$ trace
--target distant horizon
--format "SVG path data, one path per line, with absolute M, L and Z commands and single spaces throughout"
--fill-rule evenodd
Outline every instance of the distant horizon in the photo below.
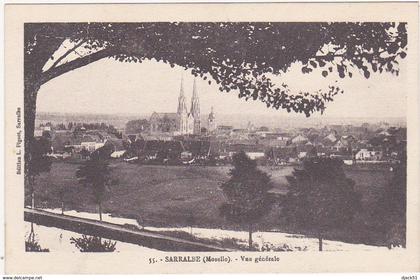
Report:
M 286 115 L 273 116 L 269 113 L 263 114 L 265 113 L 254 113 L 250 112 L 252 113 L 247 113 L 247 115 L 256 116 L 262 116 L 284 118 L 288 118 L 305 120 L 316 119 L 344 119 L 342 120 L 349 119 L 406 119 L 406 116 L 395 116 L 387 117 L 377 116 L 379 117 L 367 116 L 342 117 L 334 116 L 326 116 L 322 115 L 312 116 L 307 117 L 303 115 L 296 115 L 284 116 Z M 117 113 L 106 113 L 84 112 L 69 112 L 47 111 L 37 111 L 36 114 L 45 114 L 68 115 L 83 115 L 106 116 L 150 116 L 153 112 L 162 113 L 170 113 L 172 112 L 158 111 L 149 112 L 141 113 L 127 112 Z M 215 115 L 227 116 L 232 115 L 238 116 L 243 114 L 240 113 L 222 113 L 218 114 L 216 110 Z M 201 112 L 201 116 L 209 114 L 206 111 L 205 113 Z
M 237 128 L 246 128 L 250 121 L 256 127 L 264 126 L 275 129 L 289 129 L 307 127 L 316 127 L 330 125 L 352 125 L 356 126 L 365 123 L 371 124 L 386 123 L 392 126 L 399 126 L 406 127 L 407 122 L 406 118 L 396 117 L 382 118 L 384 117 L 340 117 L 311 117 L 281 116 L 276 117 L 250 113 L 245 116 L 240 114 L 233 113 L 229 114 L 216 114 L 216 119 L 217 125 L 228 125 Z M 76 122 L 85 122 L 89 123 L 98 122 L 105 122 L 113 125 L 118 128 L 124 128 L 127 122 L 131 120 L 148 119 L 149 114 L 136 114 L 132 113 L 118 114 L 75 113 L 49 112 L 37 112 L 36 120 L 38 123 L 45 121 L 50 121 L 59 123 Z M 207 114 L 201 114 L 202 127 L 207 127 Z M 59 119 L 60 120 L 48 120 L 48 116 Z

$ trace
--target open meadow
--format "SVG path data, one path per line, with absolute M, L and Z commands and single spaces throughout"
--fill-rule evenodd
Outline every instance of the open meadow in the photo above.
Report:
M 112 170 L 112 176 L 114 184 L 110 186 L 103 204 L 103 211 L 114 216 L 135 219 L 142 225 L 157 227 L 177 227 L 192 226 L 206 228 L 235 229 L 241 229 L 239 225 L 232 224 L 219 215 L 219 208 L 225 199 L 219 185 L 228 178 L 229 166 L 210 167 L 206 166 L 147 166 L 115 161 L 110 163 Z M 391 177 L 391 172 L 385 169 L 379 170 L 354 170 L 346 170 L 346 175 L 356 182 L 355 190 L 362 194 L 362 206 L 353 223 L 343 230 L 331 232 L 327 236 L 333 240 L 374 245 L 384 245 L 384 234 L 377 228 L 380 223 L 375 216 L 376 202 Z M 64 162 L 54 162 L 49 173 L 42 174 L 36 179 L 35 195 L 36 207 L 43 208 L 61 208 L 64 200 L 65 209 L 96 213 L 97 209 L 91 190 L 79 184 L 75 174 L 79 164 Z M 282 216 L 280 206 L 275 206 L 272 210 L 259 224 L 259 230 L 278 230 L 284 232 L 296 233 L 293 228 L 287 225 Z M 287 166 L 274 168 L 268 167 L 259 167 L 271 175 L 274 186 L 273 192 L 284 195 L 287 191 L 287 183 L 286 176 L 292 173 L 294 167 Z M 312 235 L 307 232 L 303 234 Z

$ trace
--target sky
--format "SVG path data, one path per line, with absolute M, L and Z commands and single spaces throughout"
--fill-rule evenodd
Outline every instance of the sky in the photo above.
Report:
M 38 112 L 84 113 L 105 114 L 134 114 L 143 115 L 155 112 L 176 112 L 180 87 L 181 77 L 184 77 L 184 86 L 189 108 L 192 91 L 194 77 L 190 72 L 179 67 L 172 68 L 165 63 L 147 60 L 141 63 L 129 63 L 119 62 L 112 59 L 103 59 L 96 62 L 62 75 L 50 81 L 42 86 L 38 94 L 37 107 Z M 346 92 L 335 97 L 334 101 L 328 104 L 322 117 L 341 118 L 398 118 L 405 117 L 406 107 L 406 62 L 402 61 L 400 65 L 400 75 L 396 76 L 388 73 L 379 74 L 373 73 L 369 79 L 365 79 L 362 74 L 354 73 L 353 78 L 340 79 L 337 75 L 331 75 L 324 79 L 318 70 L 308 74 L 302 74 L 298 66 L 294 66 L 284 75 L 275 79 L 281 82 L 286 82 L 292 89 L 301 90 L 310 90 L 325 89 L 328 85 L 337 83 Z M 301 114 L 289 113 L 281 110 L 268 109 L 264 103 L 258 101 L 239 99 L 236 92 L 225 93 L 218 90 L 218 86 L 214 83 L 210 84 L 198 77 L 197 83 L 202 114 L 208 114 L 213 105 L 216 114 L 247 114 L 264 115 L 268 117 L 289 116 L 306 118 Z M 318 112 L 314 117 L 320 117 Z

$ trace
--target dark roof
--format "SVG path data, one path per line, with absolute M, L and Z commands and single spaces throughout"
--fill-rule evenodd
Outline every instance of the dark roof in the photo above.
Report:
M 106 141 L 106 145 L 109 145 L 113 147 L 114 151 L 120 151 L 125 150 L 124 141 L 125 140 L 119 139 L 110 139 Z
M 133 143 L 136 141 L 137 137 L 137 135 L 135 134 L 129 134 L 131 135 L 127 135 L 128 140 Z
M 156 112 L 152 113 L 152 114 L 150 118 L 157 118 L 162 119 L 166 117 L 166 118 L 170 119 L 174 119 L 178 118 L 178 114 L 176 113 L 159 113 Z
M 177 152 L 181 153 L 184 149 L 181 142 L 179 141 L 173 141 L 153 140 L 149 140 L 145 142 L 145 143 L 143 151 L 147 154 L 154 153 L 159 152 L 157 151 Z
M 264 147 L 261 145 L 257 145 L 239 144 L 232 144 L 227 147 L 227 149 L 228 151 L 233 152 L 237 152 L 241 151 L 248 152 L 264 152 Z
M 81 140 L 81 142 L 95 142 L 94 136 L 93 138 L 91 135 L 84 135 Z
M 209 152 L 210 146 L 210 142 L 208 141 L 183 141 L 183 145 L 185 150 L 191 152 L 193 155 L 194 156 L 198 155 L 203 156 L 207 155 Z
M 225 151 L 224 150 L 226 146 L 225 142 L 219 141 L 209 141 L 210 145 L 209 150 L 210 148 L 210 154 L 216 155 L 221 153 Z
M 216 129 L 221 130 L 232 130 L 233 128 L 233 126 L 220 125 L 216 127 L 218 128 Z

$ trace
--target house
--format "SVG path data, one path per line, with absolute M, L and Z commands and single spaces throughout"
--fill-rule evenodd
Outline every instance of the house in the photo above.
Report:
M 324 146 L 332 146 L 337 142 L 338 138 L 337 133 L 335 132 L 331 132 L 331 133 L 327 135 L 327 136 L 323 138 L 322 142 Z
M 124 140 L 129 143 L 130 143 L 130 144 L 135 142 L 139 140 L 144 140 L 144 138 L 142 134 L 140 133 L 136 134 L 127 134 L 123 136 L 123 140 Z
M 355 158 L 356 160 L 365 161 L 375 161 L 382 160 L 383 156 L 383 155 L 382 151 L 377 151 L 366 149 L 362 149 L 356 153 Z
M 123 150 L 121 151 L 116 151 L 111 153 L 110 157 L 113 158 L 120 158 L 124 156 L 126 152 L 127 151 Z
M 88 141 L 90 142 L 81 142 L 80 145 L 82 149 L 83 150 L 87 150 L 88 152 L 92 152 L 104 146 L 104 143 L 99 143 L 92 141 Z
M 112 147 L 112 149 L 114 152 L 121 151 L 125 151 L 126 149 L 126 147 L 124 143 L 124 140 L 120 139 L 109 139 L 105 141 L 105 145 Z
M 182 153 L 181 151 L 181 159 L 185 160 L 186 159 L 191 159 L 193 156 L 192 152 L 187 151 L 183 151 Z
M 100 141 L 99 139 L 94 139 L 94 137 L 90 135 L 86 135 L 84 136 L 83 136 L 80 142 L 80 146 L 82 150 L 87 150 L 88 152 L 92 152 L 104 146 L 105 143 Z
M 246 154 L 249 158 L 253 160 L 258 159 L 265 157 L 265 153 L 263 152 L 246 152 Z
M 307 156 L 307 152 L 299 152 L 298 157 L 300 159 L 306 158 Z
M 337 141 L 332 147 L 334 151 L 347 151 L 349 147 L 348 143 L 346 141 L 342 141 L 341 139 Z
M 94 137 L 90 135 L 85 135 L 81 137 L 72 135 L 71 137 L 66 137 L 62 135 L 59 137 L 55 138 L 55 140 L 53 140 L 53 149 L 55 145 L 57 145 L 57 149 L 70 150 L 72 150 L 77 153 L 83 151 L 93 152 L 100 148 L 104 146 L 105 143 L 100 141 L 99 138 Z M 64 142 L 64 148 L 61 147 Z
M 125 143 L 124 145 L 124 141 L 125 140 L 113 138 L 115 139 L 109 139 L 105 141 L 104 147 L 107 147 L 109 157 L 114 158 L 119 158 L 123 157 L 126 153 L 127 149 Z
M 232 132 L 233 135 L 239 135 L 248 134 L 248 130 L 246 129 L 236 128 L 238 129 L 233 129 Z
M 304 144 L 308 142 L 308 138 L 300 134 L 301 135 L 298 135 L 291 140 L 292 144 Z
M 391 132 L 390 134 L 387 130 L 384 130 L 379 133 L 377 134 L 384 136 L 391 136 Z
M 282 147 L 287 146 L 288 142 L 288 140 L 278 139 L 264 138 L 266 139 L 262 139 L 258 140 L 258 143 L 265 146 L 270 147 Z
M 230 158 L 231 157 L 236 153 L 243 151 L 244 152 L 252 159 L 257 159 L 265 157 L 265 153 L 264 146 L 260 145 L 248 144 L 233 144 L 226 146 L 226 149 L 229 154 Z
M 219 125 L 217 128 L 217 133 L 223 134 L 227 134 L 230 135 L 233 129 L 233 126 Z
M 42 136 L 44 131 L 41 129 L 36 128 L 34 131 L 34 137 L 41 137 Z

